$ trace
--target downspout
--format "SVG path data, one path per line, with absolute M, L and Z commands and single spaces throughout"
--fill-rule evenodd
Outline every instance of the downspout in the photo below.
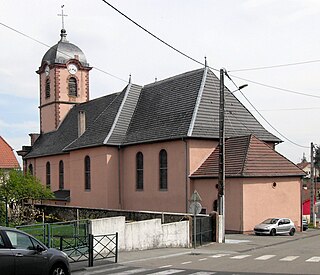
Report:
M 121 147 L 119 144 L 118 149 L 118 196 L 119 202 L 118 200 L 119 206 L 119 208 L 122 209 L 122 196 L 121 192 L 122 194 L 121 181 Z
M 189 175 L 189 161 L 188 146 L 188 142 L 183 137 L 182 140 L 185 144 L 185 173 L 186 181 L 185 190 L 186 198 L 185 196 L 186 202 L 186 213 L 188 213 L 188 209 L 189 193 L 189 185 L 190 183 L 188 175 Z

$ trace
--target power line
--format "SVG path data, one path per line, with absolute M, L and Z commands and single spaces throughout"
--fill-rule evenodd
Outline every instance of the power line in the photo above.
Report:
M 290 93 L 306 96 L 316 98 L 320 98 L 320 96 L 310 94 L 299 92 L 293 90 L 287 89 L 282 88 L 270 85 L 261 83 L 256 81 L 254 81 L 244 78 L 229 74 L 231 75 L 228 75 L 238 79 L 248 82 L 258 85 L 273 89 L 279 90 Z
M 251 106 L 259 115 L 269 126 L 281 136 L 288 141 L 293 144 L 299 147 L 304 148 L 309 148 L 309 146 L 307 146 L 301 145 L 293 141 L 285 136 L 281 133 L 265 118 L 255 107 L 250 101 L 239 88 L 235 82 L 233 80 L 228 74 L 226 71 L 226 75 L 230 80 L 237 88 L 241 94 Z
M 141 25 L 135 21 L 125 14 L 115 7 L 105 0 L 102 0 L 102 1 L 116 11 L 127 19 L 134 24 L 147 33 L 159 41 L 164 44 L 178 53 L 191 60 L 203 66 L 205 66 L 205 63 L 199 61 L 187 54 L 181 51 L 175 47 L 171 45 L 151 32 Z M 220 71 L 218 69 L 211 67 L 210 68 L 216 71 Z
M 128 20 L 153 37 L 170 48 L 187 58 L 203 66 L 206 66 L 206 64 L 197 60 L 189 55 L 187 54 L 186 54 L 157 36 L 135 21 L 115 7 L 107 1 L 106 0 L 102 0 L 102 1 Z M 265 84 L 253 81 L 235 76 L 232 77 L 238 78 L 258 85 L 260 85 L 270 88 L 297 94 L 311 97 L 320 98 L 320 96 L 317 96 L 300 92 L 293 91 L 288 89 L 281 88 Z M 275 67 L 293 65 L 309 63 L 314 62 L 320 62 L 320 60 L 316 60 L 312 61 L 309 61 L 293 63 L 288 64 L 276 65 L 272 66 Z M 213 67 L 209 66 L 207 67 L 215 71 L 219 71 L 219 70 Z M 269 68 L 273 67 L 271 66 L 267 67 L 261 67 L 261 69 L 264 68 Z M 236 71 L 241 71 L 239 70 L 233 70 L 233 72 Z M 255 68 L 256 69 L 259 67 Z
M 51 48 L 51 46 L 26 34 L 11 27 L 1 22 L 0 21 L 0 25 L 1 25 L 21 35 L 38 43 L 45 46 L 46 47 Z M 128 81 L 123 79 L 97 67 L 92 66 L 92 68 L 93 68 L 101 72 L 117 79 L 126 83 L 128 83 Z M 62 54 L 71 58 L 73 58 L 73 56 L 69 54 L 57 49 L 57 53 L 58 52 Z
M 259 70 L 270 69 L 284 67 L 292 66 L 301 65 L 307 64 L 320 62 L 320 59 L 315 59 L 317 60 L 313 60 L 298 62 L 290 63 L 274 65 L 266 66 L 256 67 L 250 68 L 238 69 L 232 70 L 228 70 L 231 72 L 250 71 Z

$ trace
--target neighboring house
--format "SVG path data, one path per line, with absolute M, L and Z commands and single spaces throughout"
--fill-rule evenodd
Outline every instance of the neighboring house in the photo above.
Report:
M 12 148 L 10 146 L 4 139 L 4 138 L 0 136 L 0 169 L 3 170 L 19 169 L 21 167 L 20 166 Z
M 306 173 L 306 178 L 310 179 L 311 169 L 311 163 L 306 161 L 303 161 L 299 163 L 296 165 Z M 319 176 L 319 170 L 315 168 L 315 177 L 318 178 Z
M 31 134 L 31 146 L 24 146 L 18 153 L 23 157 L 25 169 L 30 171 L 56 194 L 56 204 L 98 208 L 184 212 L 188 211 L 190 197 L 194 189 L 192 182 L 198 169 L 218 145 L 219 111 L 219 80 L 211 70 L 207 67 L 184 73 L 164 80 L 141 86 L 129 82 L 121 92 L 111 94 L 89 101 L 89 65 L 83 52 L 76 46 L 66 41 L 66 30 L 61 30 L 61 40 L 44 55 L 38 71 L 40 78 L 40 135 Z M 290 215 L 298 224 L 302 209 L 295 206 L 300 203 L 299 178 L 303 173 L 286 159 L 281 157 L 283 166 L 278 166 L 279 177 L 275 177 L 274 171 L 264 170 L 259 177 L 251 177 L 245 178 L 243 174 L 233 179 L 237 200 L 246 198 L 263 197 L 267 215 L 279 214 L 279 206 L 292 210 Z M 268 153 L 278 155 L 273 149 L 281 140 L 267 131 L 227 88 L 225 88 L 226 115 L 225 128 L 227 137 L 255 135 L 251 139 L 268 147 Z M 214 210 L 213 205 L 216 195 L 212 190 L 211 181 L 206 187 L 196 179 L 196 186 L 201 185 L 200 196 L 206 199 L 204 211 L 208 213 Z M 246 221 L 241 227 L 230 224 L 230 229 L 241 231 L 250 229 Z M 254 157 L 259 161 L 265 161 L 265 152 L 259 153 Z M 228 212 L 235 216 L 241 214 L 236 204 L 234 211 Z M 280 186 L 270 189 L 270 178 Z M 236 146 L 234 152 L 236 159 L 242 148 Z M 244 207 L 246 211 L 257 212 L 257 208 Z M 243 184 L 243 194 L 237 192 Z M 273 204 L 266 203 L 271 196 Z M 294 173 L 286 169 L 290 166 Z M 288 188 L 285 193 L 283 186 Z

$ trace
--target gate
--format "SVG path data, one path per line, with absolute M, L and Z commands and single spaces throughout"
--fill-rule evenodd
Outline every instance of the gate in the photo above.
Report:
M 91 234 L 85 237 L 75 236 L 70 238 L 66 237 L 60 237 L 60 250 L 65 252 L 68 256 L 71 262 L 88 261 L 88 266 L 91 267 L 96 260 L 110 259 L 117 264 L 118 258 L 118 233 L 113 234 L 95 236 Z
M 215 227 L 214 220 L 212 216 L 196 216 L 196 244 L 198 245 L 202 245 L 206 243 L 213 242 L 215 241 L 215 233 L 214 229 Z M 192 234 L 192 243 L 194 243 L 194 237 L 193 233 Z M 194 229 L 193 228 L 194 224 L 192 221 L 192 233 Z

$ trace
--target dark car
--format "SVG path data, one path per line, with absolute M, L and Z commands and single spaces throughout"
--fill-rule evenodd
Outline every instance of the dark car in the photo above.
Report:
M 0 274 L 11 275 L 70 275 L 70 269 L 67 255 L 63 252 L 52 248 L 47 247 L 39 241 L 30 235 L 17 229 L 0 226 Z

